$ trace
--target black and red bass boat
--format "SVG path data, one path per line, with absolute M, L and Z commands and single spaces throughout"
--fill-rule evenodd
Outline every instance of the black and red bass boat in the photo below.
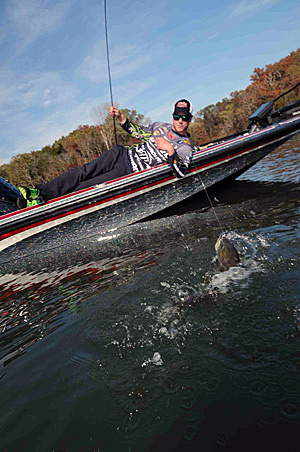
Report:
M 278 98 L 264 104 L 250 116 L 248 129 L 241 132 L 195 148 L 190 169 L 184 178 L 176 180 L 168 164 L 162 164 L 150 169 L 128 175 L 108 182 L 66 195 L 39 205 L 19 210 L 11 211 L 0 216 L 0 264 L 26 255 L 46 246 L 48 239 L 65 245 L 73 241 L 93 236 L 98 240 L 109 236 L 122 227 L 145 219 L 200 192 L 225 180 L 235 179 L 279 146 L 300 132 L 300 100 L 274 111 L 274 103 Z M 2 192 L 0 183 L 0 202 L 16 196 L 13 192 Z

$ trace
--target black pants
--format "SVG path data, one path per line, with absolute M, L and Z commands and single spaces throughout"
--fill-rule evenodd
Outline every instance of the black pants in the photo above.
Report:
M 106 151 L 94 160 L 78 168 L 74 168 L 64 173 L 39 187 L 42 196 L 46 201 L 63 195 L 108 181 L 131 173 L 132 171 L 126 146 L 116 145 L 111 149 Z

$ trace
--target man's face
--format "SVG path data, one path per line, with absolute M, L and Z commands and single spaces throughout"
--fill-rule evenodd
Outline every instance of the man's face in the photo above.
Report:
M 181 116 L 182 115 L 175 115 L 175 119 L 173 114 L 173 130 L 178 133 L 182 135 L 186 135 L 188 127 L 192 119 L 192 117 L 191 115 L 188 121 L 184 121 Z M 179 116 L 179 119 L 176 118 Z

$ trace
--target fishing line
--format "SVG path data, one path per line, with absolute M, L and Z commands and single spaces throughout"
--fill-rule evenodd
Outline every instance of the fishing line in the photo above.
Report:
M 224 231 L 224 229 L 218 216 L 216 210 L 215 206 L 213 204 L 211 199 L 209 195 L 206 187 L 200 174 L 201 173 L 196 173 L 202 185 L 207 198 L 209 202 L 213 212 L 222 231 Z M 193 160 L 193 156 L 192 158 L 192 164 L 193 164 L 196 171 L 197 171 L 195 163 Z
M 107 13 L 106 0 L 104 0 L 104 15 L 105 29 L 106 47 L 107 63 L 108 73 L 109 85 L 111 102 L 111 106 L 113 106 L 114 105 L 113 100 L 112 83 L 111 76 L 110 61 L 109 54 L 108 35 L 107 17 Z M 117 134 L 116 127 L 115 118 L 113 115 L 114 134 L 116 145 L 118 145 L 117 138 Z

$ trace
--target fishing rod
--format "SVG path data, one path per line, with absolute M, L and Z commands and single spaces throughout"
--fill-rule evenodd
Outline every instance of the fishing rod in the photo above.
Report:
M 111 76 L 110 61 L 109 54 L 108 35 L 107 15 L 107 11 L 106 0 L 104 0 L 104 15 L 105 29 L 106 47 L 107 63 L 108 73 L 109 85 L 111 102 L 111 106 L 115 105 L 114 104 L 113 100 L 112 83 Z M 113 115 L 114 134 L 116 145 L 118 145 L 117 139 L 117 135 L 115 118 Z
M 282 97 L 294 90 L 300 85 L 300 82 L 298 82 L 298 83 L 288 90 L 278 96 L 274 99 L 273 100 L 274 103 Z
M 113 98 L 112 85 L 111 74 L 110 63 L 109 54 L 108 35 L 107 14 L 107 9 L 106 0 L 104 0 L 104 14 L 105 28 L 106 46 L 107 64 L 108 72 L 109 86 L 110 90 L 111 104 L 113 107 Z M 218 223 L 221 229 L 223 229 L 222 225 L 216 211 L 214 206 L 209 195 L 206 187 L 202 179 L 201 174 L 197 173 L 199 179 L 203 187 L 204 191 L 211 206 Z M 113 117 L 114 131 L 116 145 L 118 144 L 117 141 L 117 135 L 116 128 L 115 117 Z

